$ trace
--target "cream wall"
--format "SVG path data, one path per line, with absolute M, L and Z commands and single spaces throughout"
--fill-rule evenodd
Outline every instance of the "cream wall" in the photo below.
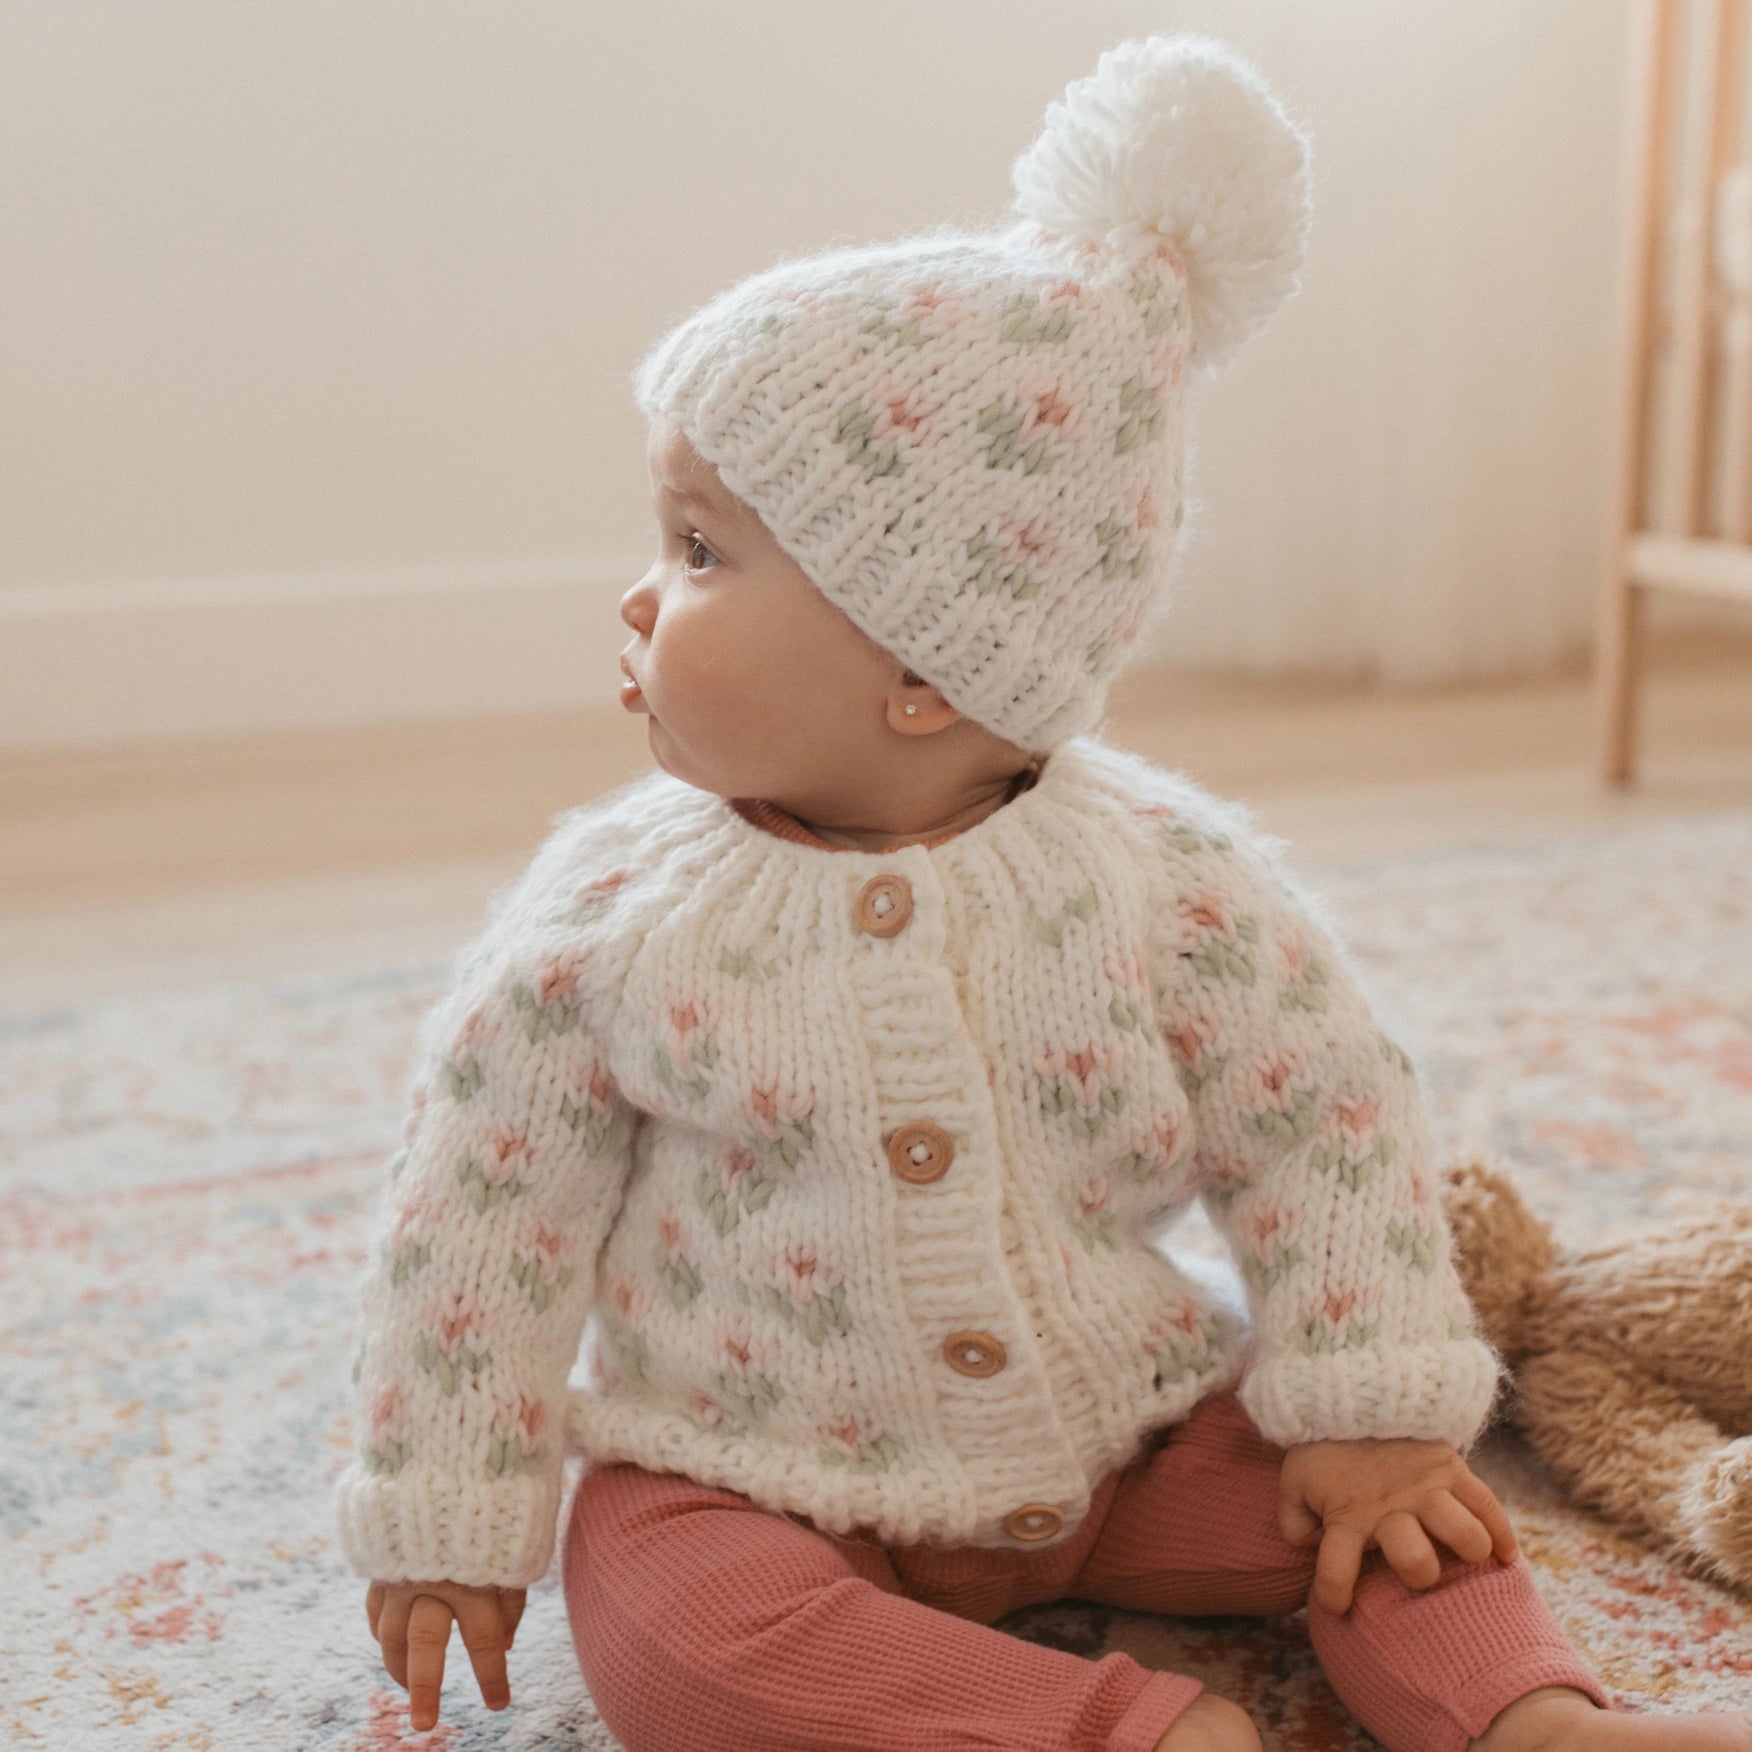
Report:
M 646 564 L 642 429 L 624 380 L 645 342 L 723 284 L 792 251 L 892 236 L 948 218 L 992 223 L 1047 102 L 1121 37 L 1189 25 L 1226 34 L 1257 61 L 1314 139 L 1317 220 L 1303 294 L 1194 404 L 1193 527 L 1162 649 L 1178 662 L 1340 670 L 1400 681 L 1538 670 L 1587 642 L 1601 557 L 1616 310 L 1624 17 L 1614 0 L 891 0 L 879 9 L 842 0 L 474 0 L 10 0 L 0 11 L 0 468 L 0 743 L 612 703 L 622 628 L 614 604 Z

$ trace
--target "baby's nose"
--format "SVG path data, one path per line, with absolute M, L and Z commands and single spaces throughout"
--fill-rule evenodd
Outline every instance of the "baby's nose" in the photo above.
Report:
M 619 604 L 620 617 L 633 630 L 647 636 L 654 617 L 654 599 L 644 579 L 624 593 Z

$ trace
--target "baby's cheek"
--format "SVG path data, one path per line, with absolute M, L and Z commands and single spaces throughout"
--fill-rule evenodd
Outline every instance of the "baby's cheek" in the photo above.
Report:
M 727 619 L 716 631 L 708 649 L 694 653 L 690 666 L 693 686 L 702 705 L 725 720 L 727 727 L 733 730 L 752 723 L 771 729 L 787 724 L 793 716 L 787 704 L 820 684 L 820 677 L 806 653 L 792 652 L 782 635 L 771 630 Z
M 720 710 L 720 695 L 728 689 L 731 658 L 721 637 L 715 638 L 709 616 L 678 609 L 657 627 L 652 643 L 650 666 L 651 692 L 657 695 L 668 715 L 680 723 Z
M 677 707 L 697 731 L 722 742 L 726 747 L 740 745 L 747 737 L 751 715 L 759 713 L 763 698 L 763 684 L 758 676 L 751 677 L 741 668 L 738 654 L 730 650 L 691 651 L 688 662 L 680 669 L 676 685 Z

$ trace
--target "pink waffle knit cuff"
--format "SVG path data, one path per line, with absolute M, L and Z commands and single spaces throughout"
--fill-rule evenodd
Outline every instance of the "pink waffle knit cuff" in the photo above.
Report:
M 1205 1688 L 1201 1681 L 1189 1676 L 1163 1672 L 1152 1672 L 1147 1683 L 1138 1693 L 1105 1742 L 1105 1752 L 1152 1752 L 1164 1734 Z
M 1532 1690 L 1547 1686 L 1568 1686 L 1584 1692 L 1602 1709 L 1611 1710 L 1617 1707 L 1596 1676 L 1572 1653 L 1541 1648 L 1495 1666 L 1475 1677 L 1450 1709 L 1434 1717 L 1421 1752 L 1465 1752 L 1505 1707 Z

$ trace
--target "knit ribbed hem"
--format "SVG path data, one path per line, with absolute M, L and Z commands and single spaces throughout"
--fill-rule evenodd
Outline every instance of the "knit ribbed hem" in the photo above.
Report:
M 1315 1441 L 1394 1437 L 1447 1441 L 1464 1453 L 1484 1425 L 1498 1389 L 1498 1358 L 1478 1339 L 1459 1339 L 1307 1357 L 1285 1352 L 1270 1354 L 1240 1384 L 1237 1396 L 1266 1440 L 1285 1448 Z
M 1529 1692 L 1545 1686 L 1570 1686 L 1587 1694 L 1601 1709 L 1612 1710 L 1617 1707 L 1596 1676 L 1575 1657 L 1540 1650 L 1490 1669 L 1470 1684 L 1463 1702 L 1463 1717 L 1443 1712 L 1437 1717 L 1418 1752 L 1465 1752 L 1504 1708 Z
M 1105 1743 L 1105 1752 L 1153 1752 L 1162 1737 L 1179 1717 L 1205 1689 L 1203 1682 L 1190 1676 L 1153 1671 L 1149 1679 L 1115 1727 Z
M 374 1477 L 355 1462 L 336 1484 L 334 1503 L 342 1553 L 358 1574 L 384 1583 L 446 1580 L 470 1586 L 526 1587 L 546 1574 L 555 1542 L 561 1483 L 557 1466 L 538 1476 L 513 1476 L 488 1484 L 426 1476 Z

